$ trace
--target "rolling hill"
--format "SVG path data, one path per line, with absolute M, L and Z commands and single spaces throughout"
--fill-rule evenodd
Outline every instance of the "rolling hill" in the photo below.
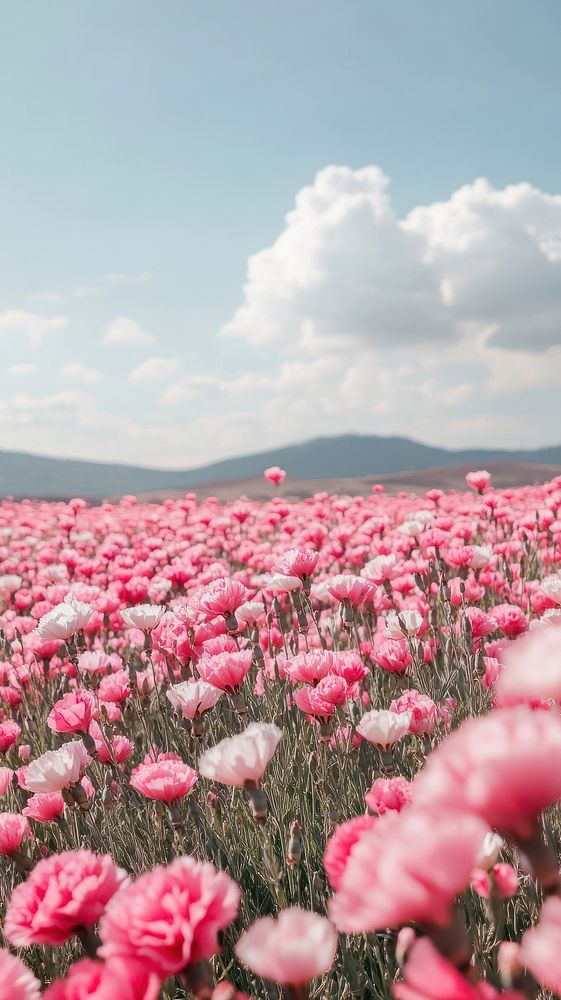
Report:
M 434 469 L 443 469 L 451 466 L 475 468 L 497 462 L 540 467 L 539 474 L 528 469 L 528 480 L 540 478 L 547 468 L 553 476 L 561 467 L 561 445 L 533 450 L 476 449 L 454 450 L 429 446 L 408 438 L 348 434 L 340 436 L 320 438 L 254 454 L 228 459 L 194 469 L 184 470 L 165 470 L 118 464 L 52 458 L 17 452 L 0 451 L 0 496 L 59 498 L 78 496 L 94 498 L 127 494 L 151 494 L 189 490 L 201 485 L 207 487 L 228 481 L 250 481 L 261 477 L 264 468 L 273 464 L 281 465 L 293 479 L 327 481 L 374 477 L 394 477 Z

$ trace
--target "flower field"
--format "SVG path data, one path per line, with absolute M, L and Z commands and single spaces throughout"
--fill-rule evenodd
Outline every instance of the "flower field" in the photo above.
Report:
M 515 490 L 495 490 L 486 472 L 470 473 L 465 492 L 388 496 L 377 486 L 368 497 L 317 495 L 292 504 L 272 495 L 283 470 L 269 469 L 269 502 L 198 500 L 196 495 L 149 505 L 126 496 L 119 504 L 4 502 L 0 505 L 0 902 L 1 913 L 0 1000 L 152 1000 L 193 995 L 201 1000 L 242 998 L 456 1000 L 561 996 L 561 507 L 561 480 Z

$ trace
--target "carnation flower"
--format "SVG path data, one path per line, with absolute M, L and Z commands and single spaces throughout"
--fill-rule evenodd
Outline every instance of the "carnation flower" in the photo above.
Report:
M 264 470 L 263 474 L 265 479 L 275 485 L 282 483 L 286 476 L 286 471 L 277 466 L 273 466 Z
M 63 815 L 65 807 L 63 796 L 61 791 L 56 791 L 49 793 L 38 793 L 31 795 L 22 811 L 23 815 L 39 822 L 50 822 Z
M 333 963 L 337 948 L 337 934 L 334 927 L 326 918 L 294 906 L 282 910 L 277 918 L 263 917 L 254 922 L 240 937 L 235 947 L 236 953 L 241 962 L 258 975 L 283 985 L 298 985 L 306 983 L 328 971 Z
M 415 921 L 427 925 L 444 925 L 449 921 L 455 896 L 467 885 L 485 830 L 485 825 L 479 818 L 467 813 L 458 813 L 449 808 L 429 809 L 412 806 L 400 813 L 388 812 L 362 833 L 352 852 L 343 874 L 339 888 L 330 905 L 330 915 L 339 930 L 348 933 L 364 933 Z
M 89 691 L 77 690 L 66 694 L 55 703 L 47 718 L 47 724 L 51 730 L 61 733 L 70 733 L 87 732 L 95 712 L 95 698 Z
M 75 740 L 67 743 L 55 751 L 48 751 L 30 763 L 26 769 L 25 776 L 26 787 L 31 791 L 40 793 L 60 791 L 77 783 L 81 780 L 86 766 L 91 762 L 91 758 L 87 752 L 81 740 Z
M 58 980 L 50 986 L 43 996 L 44 1000 L 113 1000 L 117 997 L 121 1000 L 157 1000 L 160 993 L 161 982 L 158 976 L 149 970 L 141 963 L 131 958 L 125 960 L 116 958 L 108 962 L 102 962 L 86 958 L 73 965 L 64 980 Z
M 58 640 L 65 641 L 73 637 L 76 632 L 83 627 L 89 620 L 92 610 L 88 605 L 77 607 L 71 603 L 63 602 L 42 616 L 37 627 L 37 633 L 43 640 Z M 87 608 L 89 611 L 82 610 Z
M 275 724 L 254 722 L 250 724 L 241 734 L 225 739 L 205 752 L 199 760 L 199 770 L 201 775 L 231 786 L 243 786 L 247 781 L 256 782 L 260 780 L 282 737 L 282 732 Z
M 183 797 L 193 790 L 198 780 L 198 773 L 179 760 L 161 760 L 154 762 L 141 764 L 132 771 L 130 785 L 147 798 L 172 803 Z
M 135 606 L 127 608 L 121 610 L 120 614 L 123 621 L 128 627 L 135 628 L 148 633 L 158 625 L 165 612 L 165 608 L 159 605 L 140 604 Z
M 399 812 L 412 801 L 411 784 L 404 778 L 399 776 L 394 778 L 379 778 L 374 781 L 370 790 L 365 795 L 366 805 L 371 813 L 382 815 L 389 811 Z
M 41 993 L 40 984 L 31 971 L 19 958 L 5 949 L 0 948 L 0 1000 L 39 1000 Z
M 192 720 L 197 719 L 206 712 L 211 710 L 222 696 L 222 691 L 215 686 L 203 681 L 185 681 L 170 687 L 165 694 L 175 710 L 182 718 Z
M 117 867 L 108 855 L 100 856 L 85 848 L 53 855 L 38 862 L 29 875 L 27 881 L 17 886 L 13 891 L 6 909 L 4 931 L 7 940 L 17 948 L 37 944 L 44 944 L 56 947 L 69 940 L 79 928 L 88 928 L 99 920 L 108 902 L 125 880 L 127 874 Z
M 353 818 L 339 825 L 327 843 L 323 861 L 324 867 L 330 884 L 333 889 L 338 889 L 341 884 L 343 875 L 354 847 L 359 841 L 363 832 L 372 828 L 376 818 L 369 815 L 362 815 Z
M 222 691 L 232 694 L 239 691 L 251 667 L 253 655 L 251 649 L 233 652 L 227 651 L 213 655 L 203 654 L 198 662 L 197 667 L 201 678 L 207 683 L 212 685 Z
M 100 934 L 102 941 L 100 956 L 109 961 L 116 957 L 137 960 L 164 979 L 181 971 L 189 964 L 201 959 L 206 959 L 219 952 L 218 935 L 237 915 L 240 895 L 239 887 L 228 875 L 214 868 L 212 864 L 199 862 L 189 857 L 180 857 L 167 866 L 158 866 L 143 874 L 120 891 L 110 902 L 101 921 Z
M 357 727 L 357 732 L 369 742 L 387 751 L 405 735 L 409 730 L 412 716 L 410 712 L 398 712 L 373 710 L 364 714 Z
M 19 849 L 22 842 L 31 833 L 27 819 L 18 813 L 0 812 L 0 855 L 11 855 Z
M 394 639 L 403 639 L 404 636 L 417 636 L 423 624 L 423 617 L 417 610 L 403 610 L 398 612 L 394 611 L 390 611 L 387 616 L 385 622 L 385 633 L 387 638 Z
M 415 779 L 414 796 L 419 801 L 446 804 L 447 808 L 467 810 L 480 816 L 492 827 L 505 834 L 525 838 L 533 832 L 538 815 L 548 806 L 561 798 L 561 769 L 557 766 L 561 755 L 561 717 L 523 705 L 495 711 L 489 715 L 470 719 L 443 741 L 431 754 L 425 767 Z

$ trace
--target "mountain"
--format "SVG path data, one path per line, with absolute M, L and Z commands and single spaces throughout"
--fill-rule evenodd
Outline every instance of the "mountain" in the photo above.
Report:
M 50 458 L 17 452 L 0 451 L 0 496 L 59 498 L 78 496 L 94 498 L 170 490 L 189 490 L 201 484 L 221 483 L 227 480 L 246 480 L 261 476 L 267 465 L 279 464 L 291 477 L 308 480 L 326 480 L 387 475 L 434 468 L 466 465 L 474 469 L 495 462 L 523 463 L 528 465 L 552 467 L 551 474 L 561 467 L 561 445 L 533 450 L 476 449 L 456 450 L 428 446 L 408 438 L 348 434 L 340 436 L 320 438 L 259 453 L 225 460 L 186 471 L 152 469 L 127 465 Z

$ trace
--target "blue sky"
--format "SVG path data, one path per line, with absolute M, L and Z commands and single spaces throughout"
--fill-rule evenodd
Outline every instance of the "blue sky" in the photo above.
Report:
M 554 0 L 449 2 L 355 0 L 294 3 L 100 0 L 96 5 L 59 0 L 52 4 L 4 4 L 1 54 L 0 261 L 0 447 L 63 455 L 181 466 L 335 431 L 406 433 L 440 445 L 555 443 L 561 383 L 561 252 L 561 199 L 560 148 L 561 75 L 558 57 L 561 8 Z M 302 189 L 309 190 L 291 223 L 284 220 Z M 248 258 L 258 256 L 248 283 Z

